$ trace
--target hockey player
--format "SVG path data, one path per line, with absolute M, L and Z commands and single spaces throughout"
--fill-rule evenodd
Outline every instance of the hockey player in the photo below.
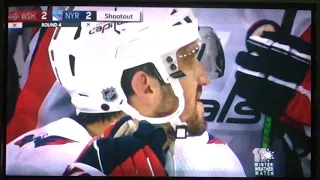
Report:
M 69 175 L 73 172 L 85 171 L 85 175 L 140 175 L 135 173 L 139 168 L 138 157 L 145 159 L 146 166 L 151 168 L 140 167 L 142 172 L 150 171 L 149 175 L 164 175 L 161 165 L 166 167 L 167 173 L 172 176 L 178 175 L 231 176 L 245 176 L 241 164 L 231 150 L 224 143 L 216 144 L 195 143 L 189 144 L 181 143 L 185 140 L 175 140 L 174 136 L 185 137 L 186 133 L 182 122 L 188 122 L 187 132 L 189 136 L 195 136 L 203 134 L 206 129 L 203 113 L 203 106 L 199 101 L 202 87 L 209 82 L 209 78 L 203 67 L 196 58 L 199 47 L 197 41 L 199 37 L 197 20 L 190 9 L 162 9 L 158 10 L 143 8 L 144 18 L 144 23 L 105 23 L 92 29 L 70 28 L 61 28 L 56 31 L 49 49 L 50 58 L 55 75 L 61 84 L 70 94 L 78 115 L 75 121 L 66 117 L 41 128 L 27 133 L 19 137 L 7 146 L 7 174 L 52 175 L 62 175 L 67 167 L 65 174 Z M 149 123 L 161 125 L 165 129 L 167 141 L 163 141 L 159 128 L 152 129 Z M 162 153 L 163 149 L 166 153 L 166 163 L 164 163 Z M 74 160 L 77 167 L 67 168 Z M 89 142 L 91 137 L 103 137 Z M 135 161 L 130 164 L 132 168 L 128 168 L 128 161 Z M 141 150 L 148 151 L 141 157 Z M 210 164 L 202 164 L 210 158 Z M 95 173 L 91 170 L 100 170 L 100 174 Z M 95 42 L 106 42 L 101 44 L 95 46 Z M 214 171 L 218 168 L 224 171 Z M 51 157 L 64 157 L 59 159 Z M 124 153 L 127 146 L 128 152 Z M 152 136 L 146 139 L 147 135 Z M 112 159 L 121 156 L 121 158 Z
M 69 117 L 73 114 L 74 107 L 68 102 L 70 101 L 68 93 L 64 91 L 59 83 L 54 83 L 55 79 L 50 69 L 49 58 L 46 52 L 48 44 L 48 34 L 53 33 L 50 28 L 42 28 L 46 33 L 40 33 L 41 37 L 38 43 L 31 43 L 31 47 L 36 46 L 32 66 L 29 75 L 28 82 L 20 95 L 13 120 L 8 127 L 7 136 L 9 142 L 24 133 L 36 127 L 40 127 L 56 119 L 63 114 Z M 223 42 L 223 46 L 226 53 L 226 71 L 224 77 L 211 81 L 212 86 L 205 86 L 202 99 L 213 100 L 218 102 L 221 108 L 228 103 L 227 97 L 235 81 L 234 75 L 235 71 L 230 70 L 235 66 L 233 62 L 238 51 L 246 51 L 244 39 L 247 29 L 253 23 L 261 19 L 268 19 L 280 24 L 283 16 L 283 10 L 256 9 L 231 9 L 227 10 L 217 9 L 195 9 L 196 14 L 199 19 L 201 25 L 207 25 L 213 27 L 218 33 Z M 239 115 L 232 107 L 224 119 L 226 120 L 222 123 L 216 121 L 221 120 L 222 111 L 215 117 L 208 118 L 209 124 L 209 132 L 225 140 L 238 156 L 248 176 L 254 176 L 252 149 L 261 145 L 265 146 L 267 138 L 265 138 L 266 131 L 262 129 L 263 123 L 259 122 L 264 122 L 265 129 L 269 129 L 268 126 L 270 120 L 269 116 L 265 119 L 263 114 L 261 114 L 261 120 L 255 124 L 245 124 L 246 118 L 254 115 Z M 293 25 L 292 34 L 310 42 L 311 38 L 310 28 L 311 18 L 311 13 L 306 11 L 299 10 L 296 17 Z M 277 161 L 281 162 L 285 162 L 284 158 L 293 159 L 289 150 L 285 154 L 281 154 L 276 157 Z M 290 173 L 295 172 L 292 176 L 296 176 L 298 170 L 285 172 L 283 168 L 275 168 L 275 171 L 281 172 L 281 176 L 286 176 Z M 227 120 L 234 117 L 244 119 L 238 123 L 226 123 Z M 304 141 L 304 138 L 298 138 L 304 135 L 303 130 L 301 133 L 291 132 L 289 134 L 296 136 L 299 141 Z M 294 125 L 298 118 L 291 120 L 287 119 L 286 126 L 288 127 Z M 243 103 L 244 100 L 236 96 L 232 104 Z M 215 89 L 219 89 L 220 81 L 223 88 L 218 93 L 212 93 Z M 287 140 L 291 136 L 286 133 L 283 137 Z M 293 164 L 291 161 L 286 165 L 292 169 Z M 221 15 L 228 18 L 224 21 L 221 21 Z M 289 68 L 293 67 L 288 64 L 286 68 L 290 73 Z M 275 154 L 282 151 L 282 149 L 275 150 Z M 272 124 L 279 122 L 274 118 Z M 297 146 L 296 142 L 292 142 L 293 146 Z M 257 109 L 253 104 L 252 109 Z M 231 35 L 229 39 L 228 35 L 229 31 Z M 30 48 L 30 55 L 33 49 L 33 48 Z M 264 132 L 260 134 L 254 132 Z M 270 93 L 276 91 L 269 91 Z M 64 99 L 59 98 L 64 97 Z

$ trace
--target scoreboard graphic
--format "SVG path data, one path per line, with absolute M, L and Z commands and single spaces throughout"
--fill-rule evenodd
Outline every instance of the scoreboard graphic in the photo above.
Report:
M 254 165 L 255 175 L 258 176 L 274 176 L 274 161 L 273 163 L 274 157 L 274 152 L 266 148 L 256 148 L 253 150 L 254 160 Z
M 52 11 L 22 11 L 8 12 L 8 28 L 13 28 L 36 27 L 93 27 L 95 24 L 103 22 L 142 22 L 143 16 L 142 12 L 138 11 L 127 11 L 129 12 L 124 11 L 120 12 L 116 11 L 72 11 L 54 10 Z

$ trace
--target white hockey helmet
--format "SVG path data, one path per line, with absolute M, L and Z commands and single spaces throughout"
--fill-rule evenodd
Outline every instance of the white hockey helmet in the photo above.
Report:
M 146 120 L 154 124 L 161 124 L 170 122 L 174 128 L 181 122 L 179 117 L 184 109 L 185 102 L 182 89 L 177 74 L 181 73 L 178 66 L 176 54 L 180 48 L 200 38 L 198 30 L 198 22 L 193 13 L 192 9 L 184 8 L 117 8 L 117 11 L 131 11 L 129 10 L 141 11 L 143 18 L 142 22 L 119 23 L 109 22 L 102 23 L 94 28 L 80 28 L 65 27 L 56 29 L 49 47 L 49 54 L 53 70 L 57 79 L 70 94 L 72 101 L 76 108 L 78 113 L 105 113 L 121 111 L 139 120 Z M 121 78 L 124 70 L 147 63 L 153 63 L 158 71 L 163 81 L 170 84 L 175 94 L 179 100 L 179 106 L 175 112 L 169 116 L 158 118 L 144 117 L 138 111 L 128 104 L 127 98 L 121 86 Z

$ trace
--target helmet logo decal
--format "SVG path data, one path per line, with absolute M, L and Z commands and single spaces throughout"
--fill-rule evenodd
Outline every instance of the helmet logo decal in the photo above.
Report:
M 116 33 L 120 34 L 120 32 L 126 30 L 124 29 L 118 30 L 118 27 L 122 25 L 122 24 L 129 23 L 127 22 L 109 22 L 107 23 L 103 23 L 99 24 L 95 27 L 89 31 L 89 35 L 96 34 L 94 33 L 99 33 L 101 32 L 102 34 L 106 32 L 110 29 L 113 28 Z
M 110 87 L 112 88 L 103 89 L 102 91 L 103 99 L 108 102 L 112 102 L 116 100 L 118 97 L 118 95 L 115 89 L 116 88 Z

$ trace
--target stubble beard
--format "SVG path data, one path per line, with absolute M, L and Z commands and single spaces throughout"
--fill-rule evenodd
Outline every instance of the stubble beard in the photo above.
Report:
M 162 97 L 161 101 L 160 106 L 156 111 L 155 113 L 157 117 L 163 117 L 168 116 L 175 112 L 179 104 L 179 99 L 175 96 L 171 86 L 162 86 Z M 207 127 L 207 123 L 205 120 L 203 115 L 199 115 L 198 111 L 197 110 L 197 98 L 195 101 L 193 113 L 184 121 L 188 124 L 187 128 L 188 136 L 199 136 L 203 134 L 206 131 Z

